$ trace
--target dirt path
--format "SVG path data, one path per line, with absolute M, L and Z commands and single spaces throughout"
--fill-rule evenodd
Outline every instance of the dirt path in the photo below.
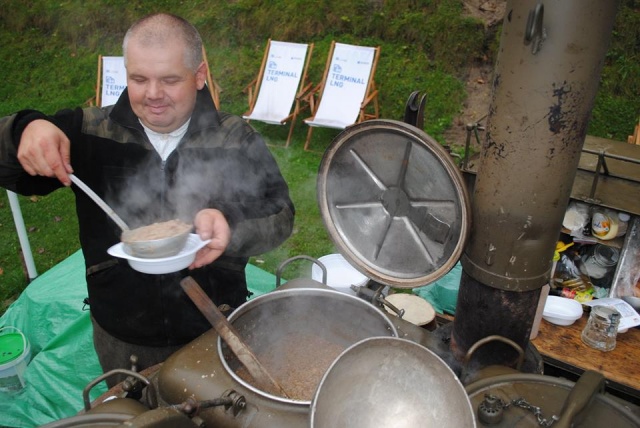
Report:
M 445 132 L 445 138 L 448 144 L 458 146 L 465 144 L 467 132 L 467 124 L 480 123 L 484 126 L 489 109 L 491 96 L 491 83 L 493 68 L 492 64 L 475 65 L 471 68 L 466 82 L 467 98 L 463 106 L 463 111 L 459 116 L 455 118 L 451 128 Z M 474 138 L 471 143 L 475 143 Z
M 444 135 L 447 143 L 451 146 L 464 146 L 466 141 L 468 124 L 479 123 L 485 126 L 491 99 L 491 91 L 493 71 L 493 63 L 489 61 L 475 63 L 470 67 L 466 81 L 467 98 L 463 106 L 463 110 L 459 116 L 455 118 L 451 127 Z M 467 15 L 481 20 L 487 28 L 493 27 L 501 22 L 505 12 L 506 0 L 464 0 L 465 11 Z M 479 152 L 479 147 L 473 137 L 470 141 L 475 152 Z M 483 135 L 480 131 L 481 142 Z

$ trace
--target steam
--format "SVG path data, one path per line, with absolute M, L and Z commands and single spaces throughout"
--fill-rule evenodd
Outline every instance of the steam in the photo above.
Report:
M 142 159 L 131 159 L 132 166 L 119 171 L 120 177 L 108 178 L 112 183 L 107 190 L 106 199 L 113 209 L 133 228 L 173 219 L 178 219 L 191 224 L 197 212 L 205 208 L 219 208 L 231 223 L 237 223 L 246 219 L 266 217 L 277 213 L 282 209 L 281 192 L 282 181 L 277 177 L 270 176 L 268 172 L 274 169 L 264 164 L 265 157 L 261 150 L 268 150 L 258 143 L 253 149 L 250 142 L 241 150 L 227 147 L 211 148 L 217 141 L 206 141 L 195 142 L 201 147 L 179 148 L 170 155 L 163 168 L 159 168 L 158 155 L 154 151 Z M 265 158 L 274 162 L 270 156 Z

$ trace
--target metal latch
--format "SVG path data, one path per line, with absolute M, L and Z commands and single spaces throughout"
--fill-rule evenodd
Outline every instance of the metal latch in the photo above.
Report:
M 529 12 L 525 31 L 524 42 L 526 46 L 532 43 L 532 54 L 536 55 L 546 37 L 546 31 L 543 26 L 544 10 L 544 4 L 538 3 L 535 8 Z

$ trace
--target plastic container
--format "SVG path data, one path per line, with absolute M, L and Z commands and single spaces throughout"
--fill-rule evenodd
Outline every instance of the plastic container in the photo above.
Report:
M 607 209 L 601 209 L 593 213 L 591 227 L 593 236 L 602 240 L 609 240 L 614 238 L 617 236 L 618 232 L 619 221 L 617 212 Z
M 603 351 L 610 351 L 614 349 L 616 345 L 616 337 L 621 315 L 614 307 L 602 305 L 592 307 L 590 315 L 586 325 L 582 332 L 581 337 L 582 341 L 591 347 Z
M 618 222 L 619 220 L 618 229 L 618 233 L 617 231 L 616 237 L 620 237 L 626 234 L 626 233 L 630 219 L 631 218 L 629 214 L 623 212 L 619 212 L 618 215 Z
M 546 299 L 542 316 L 545 320 L 553 324 L 564 326 L 569 326 L 579 319 L 583 313 L 582 305 L 575 300 L 557 296 L 548 296 Z
M 358 286 L 364 286 L 368 281 L 367 277 L 356 269 L 340 254 L 328 254 L 317 259 L 324 265 L 327 270 L 327 285 L 337 290 L 346 294 L 356 295 L 356 292 L 351 289 L 351 285 Z M 322 283 L 322 271 L 320 267 L 315 264 L 312 267 L 312 279 Z
M 578 232 L 583 230 L 584 226 L 589 223 L 589 206 L 588 204 L 571 201 L 566 210 L 563 220 L 562 226 L 569 230 L 571 232 Z
M 25 385 L 24 374 L 31 357 L 30 345 L 24 334 L 18 329 L 14 327 L 4 327 L 0 329 L 0 391 L 5 392 L 14 392 L 22 390 Z
M 620 251 L 616 248 L 601 244 L 594 244 L 582 257 L 583 264 L 580 269 L 583 274 L 588 275 L 591 279 L 593 284 L 599 287 L 609 288 L 620 256 Z

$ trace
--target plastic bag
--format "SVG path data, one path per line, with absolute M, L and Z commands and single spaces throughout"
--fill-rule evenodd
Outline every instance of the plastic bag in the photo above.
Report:
M 590 279 L 581 272 L 579 264 L 580 258 L 579 254 L 573 250 L 561 253 L 554 270 L 553 277 L 551 283 L 551 294 L 558 295 L 576 300 L 582 303 L 593 299 L 595 291 Z

